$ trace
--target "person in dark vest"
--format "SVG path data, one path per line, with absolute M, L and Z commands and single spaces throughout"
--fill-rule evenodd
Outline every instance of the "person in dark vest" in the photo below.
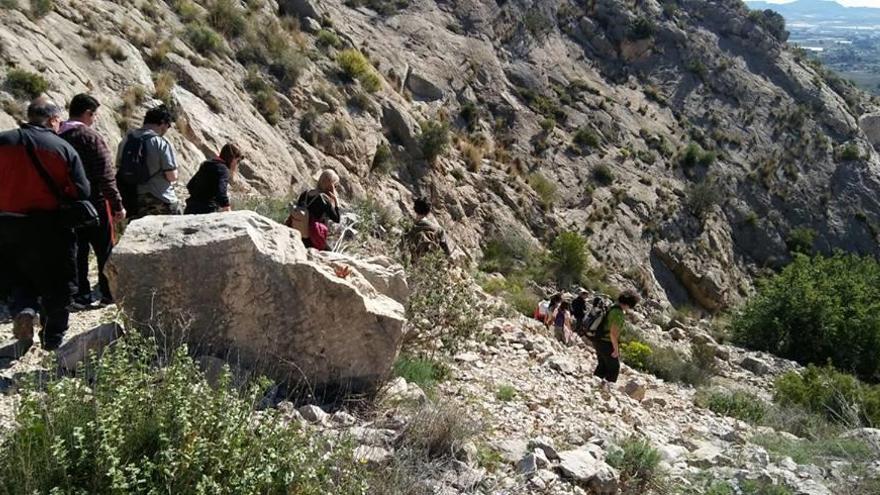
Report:
M 185 214 L 204 214 L 231 210 L 228 187 L 234 175 L 243 156 L 242 151 L 234 144 L 230 143 L 223 146 L 218 157 L 203 162 L 197 172 L 188 182 L 187 187 L 190 195 L 186 203 Z
M 587 301 L 586 301 L 588 294 L 586 290 L 580 288 L 577 299 L 576 297 L 571 306 L 572 314 L 574 321 L 574 333 L 580 334 L 582 331 L 583 320 L 587 313 Z
M 432 214 L 432 204 L 427 198 L 417 197 L 414 201 L 413 208 L 416 218 L 415 222 L 406 234 L 405 240 L 411 259 L 415 260 L 430 252 L 441 252 L 448 258 L 452 254 L 445 230 L 441 227 Z
M 96 227 L 81 228 L 77 230 L 77 292 L 74 298 L 74 307 L 81 308 L 90 306 L 93 302 L 92 289 L 89 280 L 89 255 L 90 247 L 95 251 L 99 278 L 100 302 L 104 304 L 112 304 L 113 300 L 107 278 L 104 274 L 103 270 L 115 242 L 115 222 L 125 220 L 126 212 L 116 183 L 115 169 L 109 148 L 100 134 L 93 129 L 100 103 L 93 97 L 87 94 L 77 94 L 69 103 L 69 120 L 61 124 L 59 135 L 75 149 L 81 158 L 86 175 L 91 185 L 91 195 L 90 200 L 98 213 L 100 224 Z
M 0 133 L 0 257 L 2 264 L 0 271 L 17 293 L 11 309 L 14 315 L 13 333 L 21 340 L 32 340 L 36 313 L 31 297 L 39 296 L 42 328 L 40 338 L 44 349 L 53 350 L 59 346 L 69 323 L 69 306 L 74 292 L 76 239 L 74 230 L 64 222 L 60 213 L 61 201 L 46 180 L 51 179 L 59 195 L 70 200 L 87 200 L 90 196 L 90 186 L 77 151 L 56 134 L 61 124 L 61 108 L 43 97 L 33 100 L 27 110 L 27 123 L 16 129 Z M 37 166 L 42 166 L 48 176 L 44 179 Z
M 607 311 L 597 331 L 593 342 L 596 350 L 598 362 L 594 375 L 602 379 L 602 386 L 607 390 L 610 384 L 617 381 L 620 369 L 620 349 L 619 340 L 625 325 L 625 313 L 634 308 L 640 301 L 639 295 L 632 291 L 625 291 L 617 298 L 617 304 L 611 306 Z

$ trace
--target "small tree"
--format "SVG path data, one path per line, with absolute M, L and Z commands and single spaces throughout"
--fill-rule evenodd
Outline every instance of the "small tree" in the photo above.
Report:
M 581 235 L 575 232 L 563 232 L 554 240 L 551 250 L 551 263 L 554 270 L 556 280 L 560 287 L 566 287 L 580 282 L 583 273 L 587 265 L 587 258 L 586 251 L 587 243 L 585 238 Z
M 421 123 L 421 129 L 420 142 L 423 155 L 428 162 L 435 163 L 436 159 L 444 153 L 448 147 L 450 142 L 449 131 L 449 124 L 441 120 L 432 120 Z

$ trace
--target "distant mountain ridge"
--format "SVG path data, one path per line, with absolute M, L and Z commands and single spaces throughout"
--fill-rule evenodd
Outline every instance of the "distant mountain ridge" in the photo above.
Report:
M 816 23 L 835 22 L 844 22 L 858 24 L 867 24 L 880 23 L 880 8 L 862 7 L 848 7 L 831 0 L 797 0 L 791 3 L 779 4 L 771 3 L 764 1 L 747 1 L 746 4 L 750 9 L 757 10 L 771 9 L 779 13 L 790 23 L 799 21 Z

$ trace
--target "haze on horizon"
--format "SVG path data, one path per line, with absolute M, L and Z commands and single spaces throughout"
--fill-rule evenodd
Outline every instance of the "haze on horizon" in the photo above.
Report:
M 880 0 L 833 0 L 842 5 L 850 7 L 865 7 L 880 8 Z M 791 3 L 797 0 L 763 0 L 769 3 L 774 3 L 778 4 Z

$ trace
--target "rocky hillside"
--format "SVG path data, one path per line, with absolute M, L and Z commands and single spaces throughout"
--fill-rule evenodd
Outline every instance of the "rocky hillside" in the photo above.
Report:
M 331 166 L 343 175 L 344 196 L 350 205 L 370 197 L 392 217 L 405 211 L 411 194 L 431 194 L 442 208 L 441 220 L 473 260 L 482 244 L 495 237 L 516 235 L 545 244 L 564 229 L 587 234 L 595 259 L 610 273 L 620 273 L 658 300 L 719 310 L 740 299 L 760 270 L 785 264 L 793 241 L 819 249 L 878 253 L 880 162 L 872 145 L 879 137 L 860 130 L 859 117 L 875 109 L 867 98 L 785 47 L 785 34 L 773 18 L 750 14 L 740 1 L 507 0 L 392 1 L 388 0 L 118 0 L 18 0 L 0 8 L 0 78 L 4 79 L 0 125 L 12 127 L 28 94 L 44 89 L 28 74 L 40 74 L 48 83 L 47 93 L 61 101 L 88 89 L 105 103 L 97 127 L 115 144 L 154 99 L 175 104 L 180 116 L 172 137 L 187 179 L 203 157 L 231 139 L 243 145 L 248 156 L 235 187 L 240 198 L 253 194 L 283 196 L 304 188 L 318 169 Z

